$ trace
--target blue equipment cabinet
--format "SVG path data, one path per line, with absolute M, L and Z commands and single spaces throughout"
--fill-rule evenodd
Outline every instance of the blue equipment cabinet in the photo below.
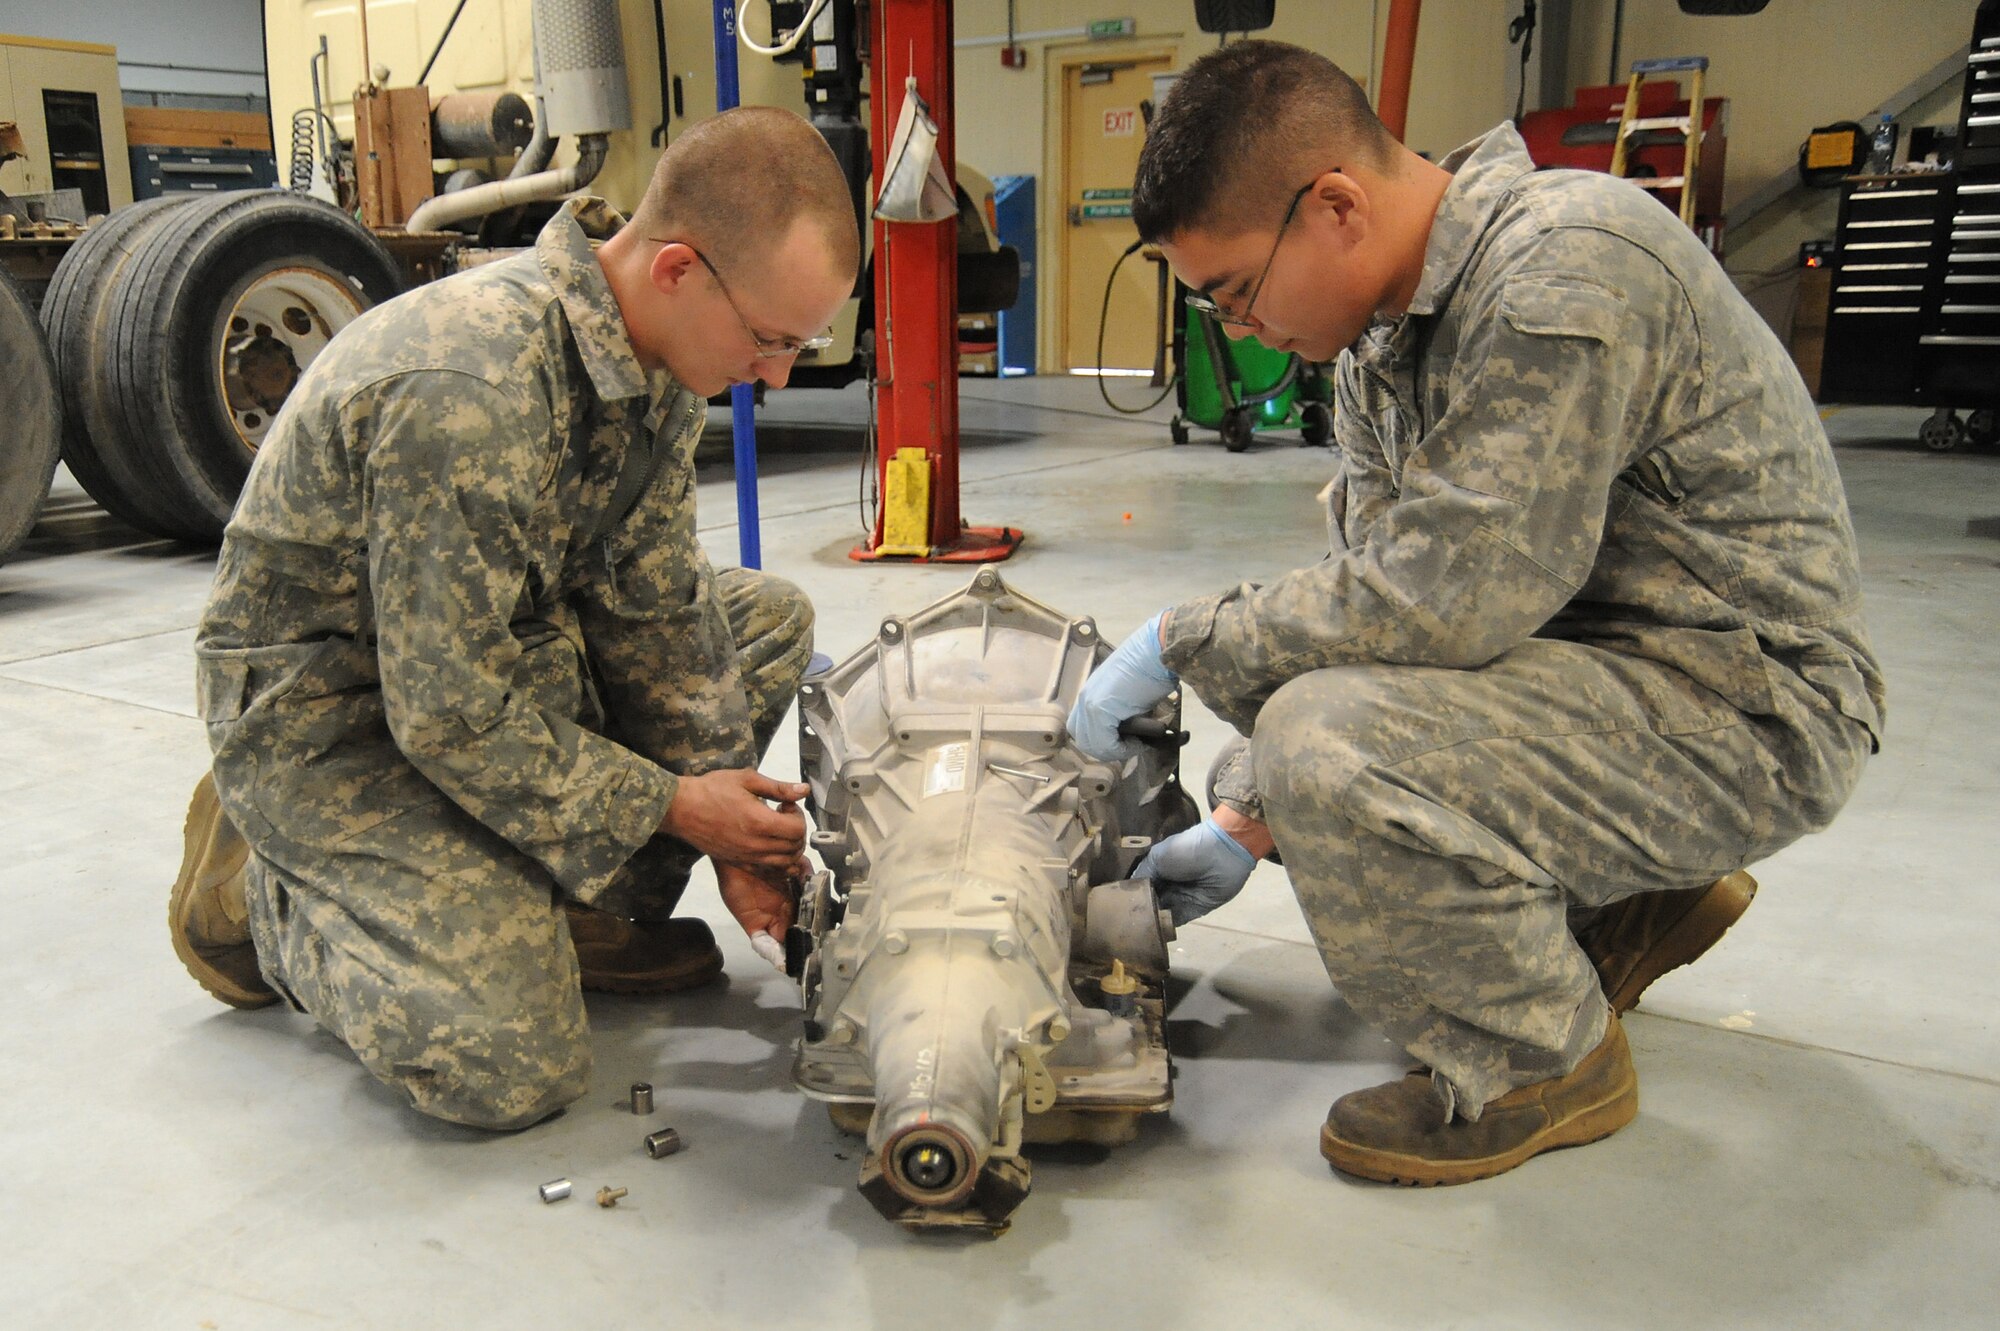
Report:
M 1001 245 L 1014 247 L 1020 258 L 1019 293 L 1013 307 L 998 312 L 999 372 L 1003 378 L 1036 374 L 1037 322 L 1036 230 L 1037 222 L 1035 177 L 1024 175 L 1009 175 L 995 178 L 995 207 L 997 239 Z

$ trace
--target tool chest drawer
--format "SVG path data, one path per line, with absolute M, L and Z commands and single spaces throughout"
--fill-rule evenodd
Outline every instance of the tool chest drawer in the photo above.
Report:
M 1936 269 L 1952 198 L 1951 178 L 1941 174 L 1862 177 L 1849 182 L 1844 191 L 1833 258 L 1820 394 L 1823 401 L 1898 402 L 1909 400 L 1919 384 L 1920 337 L 1930 330 L 1935 310 Z

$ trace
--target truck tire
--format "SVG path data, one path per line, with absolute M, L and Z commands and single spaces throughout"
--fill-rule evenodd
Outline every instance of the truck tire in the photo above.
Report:
M 62 407 L 55 370 L 33 307 L 20 287 L 5 271 L 0 269 L 0 402 L 5 402 L 8 420 L 0 435 L 0 563 L 10 556 L 29 534 L 47 496 L 60 452 L 62 436 Z
M 64 410 L 63 460 L 90 497 L 117 519 L 131 526 L 141 526 L 143 477 L 125 465 L 122 456 L 106 456 L 96 440 L 108 436 L 102 377 L 109 361 L 100 343 L 104 298 L 115 286 L 148 229 L 169 209 L 192 202 L 192 196 L 174 195 L 121 208 L 85 232 L 68 250 L 53 275 L 42 304 L 41 317 L 62 393 Z
M 403 285 L 397 264 L 371 233 L 337 209 L 308 197 L 273 191 L 247 191 L 204 198 L 164 214 L 146 233 L 104 305 L 103 380 L 108 428 L 98 447 L 144 476 L 139 526 L 158 535 L 204 545 L 219 541 L 260 442 L 300 375 L 336 332 L 371 307 L 398 294 Z

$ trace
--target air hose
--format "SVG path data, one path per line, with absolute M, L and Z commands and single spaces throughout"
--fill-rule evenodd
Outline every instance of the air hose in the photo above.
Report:
M 1104 342 L 1109 306 L 1117 275 L 1124 262 L 1144 246 L 1144 240 L 1136 240 L 1119 255 L 1108 275 L 1101 308 L 1095 360 L 1100 394 L 1107 405 L 1120 414 L 1141 415 L 1159 405 L 1174 388 L 1173 376 L 1169 376 L 1168 383 L 1154 399 L 1139 407 L 1124 407 L 1113 401 L 1109 395 L 1103 363 Z

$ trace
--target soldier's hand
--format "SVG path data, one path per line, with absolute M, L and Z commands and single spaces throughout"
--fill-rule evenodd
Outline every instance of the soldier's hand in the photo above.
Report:
M 1139 752 L 1139 741 L 1120 736 L 1120 723 L 1144 714 L 1175 688 L 1178 678 L 1161 663 L 1163 613 L 1156 615 L 1095 668 L 1086 681 L 1066 722 L 1069 735 L 1079 749 L 1097 760 L 1123 762 Z
M 794 918 L 800 885 L 809 872 L 809 866 L 802 856 L 783 869 L 756 868 L 719 860 L 714 862 L 719 892 L 724 904 L 748 935 L 766 934 L 781 944 Z
M 659 830 L 688 843 L 717 861 L 787 873 L 803 854 L 806 821 L 795 803 L 809 796 L 810 787 L 802 783 L 780 782 L 751 769 L 735 769 L 682 777 Z M 781 801 L 774 809 L 767 800 Z
M 1210 912 L 1239 894 L 1257 864 L 1257 856 L 1213 818 L 1157 843 L 1132 871 L 1131 877 L 1153 879 L 1158 903 L 1169 911 L 1177 927 Z

